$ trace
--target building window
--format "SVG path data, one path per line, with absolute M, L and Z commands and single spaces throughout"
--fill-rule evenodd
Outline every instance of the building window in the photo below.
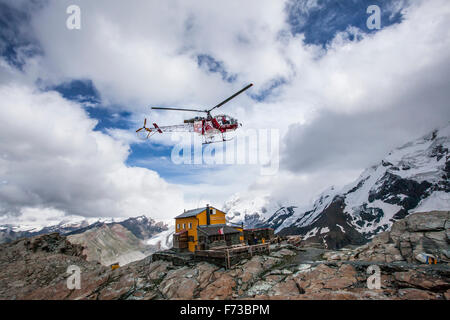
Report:
M 211 215 L 215 215 L 216 213 L 216 209 L 211 209 L 210 211 Z
M 192 229 L 192 223 L 188 223 L 188 228 L 191 229 Z
M 177 230 L 181 229 L 180 228 L 180 224 L 177 224 Z
M 185 224 L 183 222 L 182 227 L 184 230 L 185 228 Z

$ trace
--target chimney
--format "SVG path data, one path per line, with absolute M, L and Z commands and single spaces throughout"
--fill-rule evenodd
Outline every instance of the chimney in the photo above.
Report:
M 207 225 L 210 225 L 210 208 L 208 203 L 206 206 L 206 211 Z

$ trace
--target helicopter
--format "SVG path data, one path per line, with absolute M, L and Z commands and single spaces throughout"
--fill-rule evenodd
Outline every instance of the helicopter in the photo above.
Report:
M 157 110 L 181 111 L 206 113 L 206 116 L 198 116 L 184 120 L 184 123 L 179 125 L 159 126 L 155 123 L 153 123 L 153 128 L 147 127 L 147 118 L 144 119 L 144 126 L 136 130 L 137 134 L 146 139 L 149 139 L 154 133 L 175 132 L 194 132 L 200 134 L 203 138 L 202 144 L 207 144 L 221 141 L 217 141 L 217 136 L 221 136 L 223 142 L 231 140 L 225 138 L 224 134 L 234 131 L 243 125 L 237 121 L 239 120 L 225 114 L 211 115 L 211 111 L 212 111 L 220 107 L 251 87 L 254 84 L 250 84 L 245 87 L 231 96 L 210 109 L 203 110 L 175 108 L 157 107 L 151 107 L 152 110 Z

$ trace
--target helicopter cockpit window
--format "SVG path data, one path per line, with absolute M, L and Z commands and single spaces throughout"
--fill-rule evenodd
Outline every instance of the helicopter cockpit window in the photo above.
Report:
M 230 118 L 228 116 L 224 115 L 221 115 L 217 117 L 218 122 L 222 125 L 226 125 L 230 124 Z

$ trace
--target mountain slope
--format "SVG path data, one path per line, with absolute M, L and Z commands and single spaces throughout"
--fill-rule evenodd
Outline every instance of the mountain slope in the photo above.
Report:
M 274 228 L 276 232 L 282 235 L 293 234 L 299 234 L 304 235 L 306 240 L 324 243 L 327 248 L 339 248 L 348 244 L 360 244 L 379 233 L 390 229 L 393 222 L 402 218 L 413 212 L 450 209 L 450 157 L 449 153 L 450 145 L 450 125 L 442 128 L 392 151 L 382 160 L 375 165 L 365 170 L 356 181 L 339 190 L 332 187 L 322 193 L 312 205 L 306 208 L 294 207 L 282 207 L 273 211 L 272 215 L 256 213 L 259 226 L 266 226 Z
M 139 239 L 130 231 L 120 224 L 105 224 L 91 229 L 84 232 L 67 236 L 67 240 L 71 243 L 80 245 L 84 247 L 83 254 L 87 256 L 87 261 L 97 261 L 106 266 L 114 263 L 118 263 L 122 266 L 136 260 L 140 260 L 144 258 L 148 255 L 156 251 L 156 247 L 146 245 L 143 241 Z
M 10 224 L 0 225 L 0 243 L 7 243 L 22 238 L 28 238 L 39 235 L 57 232 L 63 235 L 70 235 L 82 233 L 94 228 L 98 228 L 105 224 L 109 225 L 114 224 L 120 224 L 134 234 L 138 238 L 142 240 L 146 240 L 159 233 L 167 230 L 167 226 L 161 222 L 157 222 L 154 220 L 145 216 L 139 216 L 126 219 L 106 218 L 88 218 L 78 217 L 72 221 L 68 221 L 64 220 L 57 224 L 48 226 L 35 226 L 13 225 Z
M 144 258 L 158 249 L 158 245 L 147 244 L 146 241 L 166 232 L 168 228 L 164 223 L 155 221 L 145 216 L 124 219 L 101 218 L 101 219 L 79 219 L 82 217 L 77 217 L 76 221 L 63 221 L 55 225 L 42 227 L 37 226 L 31 227 L 16 225 L 6 225 L 0 226 L 0 243 L 6 243 L 14 241 L 21 238 L 29 238 L 43 234 L 56 233 L 67 236 L 67 239 L 75 244 L 79 244 L 85 247 L 83 252 L 87 257 L 88 261 L 97 261 L 104 265 L 109 265 L 113 263 L 119 263 L 121 266 Z

